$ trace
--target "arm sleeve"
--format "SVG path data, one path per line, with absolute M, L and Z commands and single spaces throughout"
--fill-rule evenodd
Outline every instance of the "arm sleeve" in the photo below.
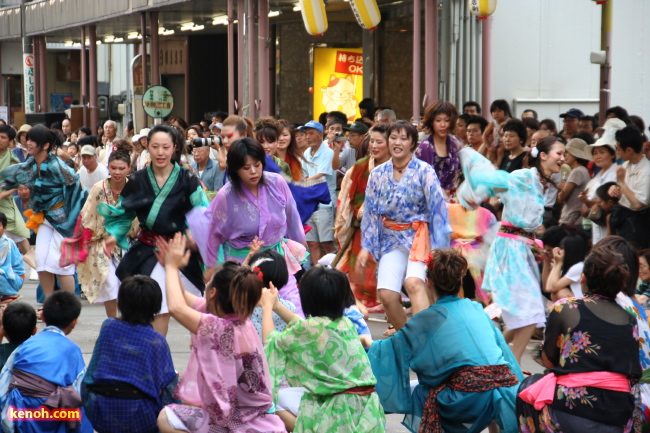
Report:
M 465 147 L 458 152 L 465 180 L 458 189 L 457 195 L 462 205 L 468 208 L 467 200 L 472 200 L 478 204 L 495 195 L 495 188 L 502 189 L 508 189 L 509 185 L 509 173 L 501 170 L 497 170 L 489 160 L 471 148 Z
M 450 235 L 452 231 L 448 218 L 448 213 L 441 187 L 434 170 L 431 168 L 422 173 L 422 183 L 427 204 L 429 216 L 429 230 L 431 245 L 431 249 L 439 249 L 448 248 L 450 244 Z
M 297 208 L 296 202 L 290 189 L 286 181 L 282 177 L 278 177 L 278 184 L 282 190 L 286 198 L 286 213 L 287 223 L 286 236 L 287 238 L 303 244 L 305 243 L 305 234 L 301 218 Z
M 382 405 L 386 412 L 401 413 L 410 413 L 412 402 L 409 373 L 409 363 L 411 356 L 411 347 L 404 332 L 398 332 L 389 339 L 374 341 L 370 348 L 368 354 L 373 373 L 377 380 L 376 389 Z
M 361 222 L 362 238 L 361 244 L 362 248 L 371 252 L 375 261 L 379 261 L 378 254 L 380 250 L 380 216 L 378 210 L 378 190 L 379 186 L 377 180 L 376 171 L 370 173 L 366 191 L 364 216 Z
M 282 346 L 282 337 L 284 332 L 288 332 L 288 329 L 295 319 L 294 318 L 283 332 L 279 332 L 275 329 L 270 332 L 264 344 L 265 355 L 267 359 L 272 386 L 273 401 L 277 403 L 278 394 L 282 378 L 284 374 L 286 363 L 286 354 Z
M 227 201 L 227 191 L 222 188 L 211 203 L 206 213 L 208 219 L 209 227 L 207 243 L 206 254 L 204 261 L 208 267 L 215 267 L 220 248 L 226 240 L 225 228 L 227 227 L 228 214 Z
M 128 249 L 128 241 L 126 236 L 132 228 L 133 221 L 136 217 L 136 212 L 132 210 L 129 211 L 122 207 L 122 196 L 120 196 L 117 206 L 111 206 L 105 203 L 100 203 L 97 208 L 98 213 L 104 217 L 106 232 L 116 238 L 119 247 L 125 250 Z

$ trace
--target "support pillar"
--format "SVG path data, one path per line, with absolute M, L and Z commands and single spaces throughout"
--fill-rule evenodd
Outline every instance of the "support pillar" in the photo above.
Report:
M 270 82 L 269 59 L 269 47 L 270 43 L 269 24 L 269 0 L 259 0 L 258 5 L 258 39 L 257 37 L 258 48 L 258 117 L 270 116 Z
M 91 131 L 96 131 L 97 125 L 99 121 L 98 92 L 97 54 L 96 33 L 96 26 L 93 25 L 88 26 L 89 60 L 88 59 L 89 66 L 89 78 L 90 124 Z
M 415 122 L 419 122 L 421 111 L 421 86 L 420 82 L 421 60 L 421 0 L 413 0 L 413 72 L 412 83 L 413 89 L 412 102 L 413 106 L 412 121 Z
M 35 36 L 32 38 L 33 56 L 33 88 L 34 108 L 34 112 L 41 112 L 40 107 L 40 74 L 39 63 L 40 59 L 39 55 L 40 49 L 39 36 Z
M 88 61 L 86 49 L 86 27 L 81 25 L 81 40 L 80 63 L 80 83 L 81 103 L 83 106 L 82 124 L 89 127 L 88 96 Z
M 47 84 L 47 61 L 46 38 L 44 35 L 37 38 L 39 46 L 39 57 L 37 61 L 37 65 L 39 72 L 39 98 L 40 112 L 49 112 L 49 106 Z
M 247 70 L 248 74 L 248 102 L 249 108 L 248 113 L 250 118 L 254 121 L 256 120 L 256 116 L 255 79 L 255 5 L 253 0 L 247 0 L 248 11 L 247 22 L 247 50 L 248 66 Z
M 438 0 L 425 0 L 425 53 L 424 58 L 426 59 L 425 66 L 425 107 L 439 99 L 438 92 L 438 38 Z
M 227 55 L 228 61 L 227 65 L 228 71 L 228 100 L 227 111 L 229 114 L 236 113 L 235 102 L 235 72 L 234 49 L 234 15 L 233 0 L 227 0 L 227 14 L 228 18 L 227 39 Z
M 244 104 L 244 85 L 245 63 L 244 30 L 245 26 L 244 19 L 245 13 L 244 15 L 245 1 L 243 0 L 238 0 L 237 7 L 238 22 L 237 27 L 238 34 L 237 41 L 237 66 L 238 86 L 236 110 L 234 114 L 241 115 L 242 113 L 242 108 Z
M 611 97 L 611 41 L 613 14 L 613 0 L 608 0 L 602 7 L 601 30 L 601 50 L 606 52 L 606 63 L 600 66 L 600 84 L 599 119 L 601 124 L 603 124 L 606 110 L 610 107 Z
M 143 97 L 149 85 L 148 78 L 147 51 L 146 32 L 146 12 L 141 12 L 141 51 L 142 57 L 141 57 L 142 71 Z M 149 123 L 149 118 L 145 113 L 144 115 L 143 128 L 147 128 Z
M 190 83 L 189 79 L 191 71 L 190 64 L 190 45 L 189 38 L 190 37 L 186 36 L 185 41 L 185 45 L 184 50 L 185 56 L 184 60 L 185 72 L 184 88 L 185 96 L 184 119 L 190 124 L 190 105 L 191 101 L 190 88 Z
M 159 27 L 158 12 L 150 12 L 151 44 L 151 75 L 152 77 L 151 82 L 152 86 L 156 86 L 161 84 L 160 76 L 159 51 Z
M 481 87 L 482 91 L 481 99 L 482 111 L 482 116 L 489 121 L 490 117 L 489 109 L 491 102 L 491 60 L 492 16 L 490 16 L 480 22 L 482 22 L 482 83 Z

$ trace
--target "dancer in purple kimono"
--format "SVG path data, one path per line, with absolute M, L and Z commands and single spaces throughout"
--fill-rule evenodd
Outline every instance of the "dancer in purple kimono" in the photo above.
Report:
M 231 259 L 242 263 L 251 250 L 249 246 L 255 238 L 264 243 L 262 249 L 273 249 L 285 258 L 289 272 L 289 281 L 281 296 L 295 303 L 298 309 L 300 305 L 294 275 L 300 268 L 300 263 L 306 259 L 305 236 L 300 216 L 291 192 L 286 182 L 281 175 L 264 171 L 266 162 L 264 150 L 260 144 L 249 138 L 244 138 L 232 144 L 228 156 L 228 173 L 231 180 L 218 193 L 210 205 L 206 214 L 210 226 L 208 236 L 203 239 L 196 239 L 207 267 L 212 268 L 217 264 Z M 190 217 L 190 227 L 193 221 Z

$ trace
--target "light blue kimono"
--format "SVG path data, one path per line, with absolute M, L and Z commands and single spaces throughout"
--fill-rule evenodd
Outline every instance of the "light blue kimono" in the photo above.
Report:
M 61 330 L 54 326 L 48 326 L 44 330 L 27 340 L 11 354 L 0 374 L 0 406 L 2 410 L 2 426 L 3 432 L 40 433 L 93 433 L 91 422 L 86 417 L 82 406 L 81 409 L 81 426 L 72 430 L 68 429 L 66 421 L 12 421 L 7 418 L 8 410 L 11 405 L 17 409 L 39 409 L 47 399 L 23 396 L 17 389 L 9 389 L 15 368 L 40 377 L 61 387 L 72 385 L 76 391 L 80 393 L 80 386 L 85 373 L 85 364 L 80 347 L 67 338 Z
M 502 308 L 504 321 L 508 329 L 517 329 L 535 323 L 539 328 L 545 324 L 545 314 L 543 298 L 541 293 L 539 269 L 532 251 L 531 245 L 515 237 L 503 236 L 499 234 L 492 244 L 486 264 L 482 289 L 487 292 L 491 292 L 494 303 Z M 510 173 L 496 169 L 487 159 L 470 148 L 464 148 L 459 153 L 466 181 L 459 187 L 457 195 L 463 205 L 467 206 L 468 199 L 479 203 L 491 196 L 497 195 L 504 205 L 501 220 L 532 234 L 542 223 L 544 211 L 544 189 L 539 179 L 539 174 L 535 168 L 517 170 Z
M 377 379 L 377 391 L 385 411 L 406 414 L 403 423 L 411 432 L 418 432 L 424 404 L 430 390 L 447 381 L 456 370 L 467 366 L 507 365 L 520 382 L 523 378 L 521 370 L 503 337 L 478 303 L 455 296 L 446 296 L 439 299 L 436 304 L 417 314 L 399 331 L 389 339 L 374 342 L 368 352 L 373 372 Z M 484 392 L 462 392 L 446 387 L 437 395 L 443 430 L 447 433 L 467 432 L 479 433 L 494 419 L 505 433 L 513 433 L 518 431 L 515 409 L 516 394 L 519 384 L 511 387 L 503 387 Z M 411 393 L 409 377 L 409 367 L 417 374 L 419 383 Z
M 23 285 L 25 272 L 22 255 L 14 242 L 3 234 L 0 238 L 0 297 L 16 295 Z

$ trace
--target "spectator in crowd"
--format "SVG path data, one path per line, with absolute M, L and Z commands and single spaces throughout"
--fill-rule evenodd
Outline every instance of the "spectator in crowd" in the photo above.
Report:
M 113 120 L 109 120 L 104 123 L 103 130 L 105 141 L 104 148 L 99 150 L 98 157 L 99 155 L 99 162 L 103 165 L 107 165 L 110 154 L 115 148 L 115 143 L 120 139 L 117 136 L 117 124 Z
M 313 264 L 317 264 L 323 255 L 321 247 L 326 255 L 335 251 L 333 233 L 335 204 L 337 200 L 336 195 L 336 178 L 332 166 L 333 150 L 323 143 L 323 128 L 318 122 L 309 121 L 299 129 L 305 132 L 306 140 L 310 147 L 305 150 L 304 155 L 306 162 L 303 167 L 307 181 L 314 180 L 324 177 L 327 182 L 332 202 L 328 204 L 320 204 L 306 223 L 311 229 L 306 236 Z
M 359 104 L 359 109 L 361 117 L 357 120 L 365 124 L 372 126 L 374 123 L 374 116 L 375 106 L 374 101 L 370 98 L 364 98 Z
M 525 118 L 532 118 L 536 120 L 538 119 L 538 114 L 535 110 L 531 109 L 527 109 L 522 112 L 521 118 L 522 122 Z
M 471 116 L 463 113 L 459 115 L 457 119 L 455 128 L 454 129 L 453 134 L 459 141 L 462 147 L 467 144 L 467 122 Z
M 619 186 L 611 188 L 610 194 L 620 196 L 619 205 L 613 209 L 610 221 L 613 232 L 642 248 L 650 248 L 650 210 L 648 206 L 650 199 L 650 161 L 642 154 L 643 138 L 639 130 L 634 126 L 628 126 L 616 132 L 616 147 L 618 156 L 624 161 L 623 165 L 616 168 L 616 180 Z
M 64 135 L 66 139 L 66 141 L 70 141 L 71 134 L 72 132 L 71 123 L 70 119 L 65 118 L 61 123 L 61 131 Z
M 392 123 L 396 121 L 397 119 L 396 113 L 393 110 L 389 108 L 385 108 L 376 113 L 376 119 L 375 123 Z
M 544 130 L 548 131 L 551 135 L 557 135 L 558 133 L 556 123 L 551 119 L 543 119 L 540 123 L 540 130 Z
M 598 127 L 598 123 L 595 117 L 588 115 L 584 115 L 579 120 L 579 132 L 585 132 L 593 136 L 595 134 Z
M 608 119 L 604 126 L 604 131 L 602 135 L 594 144 L 587 147 L 587 153 L 591 155 L 595 165 L 601 169 L 587 185 L 584 191 L 578 197 L 584 204 L 581 212 L 583 216 L 587 216 L 591 208 L 598 203 L 597 190 L 603 184 L 616 181 L 616 140 L 615 136 L 617 131 L 625 127 L 625 123 L 619 119 Z M 595 244 L 606 236 L 606 226 L 598 224 L 592 224 L 592 244 Z
M 575 108 L 571 108 L 566 112 L 559 115 L 563 120 L 563 126 L 562 137 L 567 141 L 571 139 L 578 132 L 579 128 L 579 119 L 584 117 L 584 113 L 580 110 Z
M 517 119 L 511 119 L 502 126 L 503 136 L 503 149 L 505 153 L 494 161 L 496 167 L 509 173 L 519 169 L 523 168 L 523 163 L 526 153 L 524 148 L 527 138 L 527 129 L 524 123 Z
M 522 121 L 526 127 L 527 135 L 527 139 L 524 145 L 524 147 L 529 149 L 531 147 L 532 137 L 534 133 L 540 129 L 540 122 L 536 118 L 530 117 L 523 117 Z
M 623 121 L 629 126 L 630 120 L 629 115 L 627 110 L 620 106 L 615 106 L 607 109 L 605 115 L 606 119 L 617 118 Z
M 279 120 L 281 131 L 278 139 L 278 143 L 276 151 L 276 156 L 288 164 L 290 169 L 293 181 L 299 181 L 303 180 L 302 165 L 304 161 L 303 151 L 300 151 L 298 147 L 297 136 L 296 138 L 297 132 L 295 128 L 291 123 L 284 119 Z M 304 135 L 304 131 L 299 134 Z
M 474 101 L 468 101 L 463 104 L 463 113 L 466 114 L 474 116 L 479 116 L 481 113 L 481 107 L 479 103 Z
M 211 148 L 200 143 L 200 145 L 195 144 L 193 150 L 194 162 L 190 164 L 190 165 L 198 175 L 207 191 L 218 191 L 223 186 L 223 182 L 225 171 L 219 170 L 218 163 L 210 158 L 210 154 Z
M 78 172 L 81 184 L 87 189 L 89 190 L 98 182 L 107 178 L 109 174 L 106 165 L 102 164 L 99 164 L 97 154 L 96 156 L 95 148 L 91 145 L 86 144 L 82 148 L 80 155 L 81 155 L 82 167 L 79 168 Z
M 577 231 L 566 236 L 561 242 L 560 246 L 553 248 L 553 264 L 547 280 L 543 286 L 545 291 L 551 294 L 551 300 L 554 302 L 568 297 L 579 298 L 583 298 L 583 292 L 581 286 L 581 278 L 583 271 L 583 262 L 588 253 L 589 249 L 586 237 L 582 231 L 578 229 L 571 229 Z
M 26 143 L 26 134 L 31 128 L 31 126 L 27 124 L 23 124 L 19 129 L 16 136 L 16 147 L 12 150 L 17 157 L 20 162 L 25 162 L 29 155 Z
M 640 283 L 636 290 L 636 297 L 639 303 L 643 306 L 645 310 L 648 310 L 648 303 L 650 300 L 650 249 L 644 249 L 639 252 L 639 275 Z
M 483 133 L 488 124 L 487 120 L 480 116 L 471 116 L 467 121 L 467 146 L 471 146 L 474 150 L 479 151 L 483 144 Z
M 347 145 L 343 142 L 337 141 L 333 143 L 333 147 L 334 153 L 332 163 L 332 168 L 335 170 L 339 170 L 343 174 L 353 166 L 357 160 L 357 150 L 360 147 L 368 132 L 368 127 L 363 123 L 359 122 L 355 122 L 348 126 L 344 126 L 343 130 L 347 132 Z
M 571 167 L 571 171 L 567 179 L 562 182 L 559 186 L 558 199 L 564 203 L 559 222 L 561 224 L 579 225 L 582 221 L 582 216 L 580 212 L 582 204 L 579 198 L 580 194 L 584 191 L 591 178 L 586 167 L 591 159 L 591 155 L 587 152 L 587 142 L 578 138 L 574 138 L 567 143 L 565 156 L 567 164 Z

